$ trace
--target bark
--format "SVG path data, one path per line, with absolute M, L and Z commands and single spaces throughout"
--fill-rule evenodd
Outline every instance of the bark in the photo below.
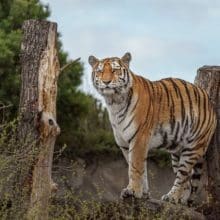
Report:
M 214 204 L 220 204 L 220 66 L 204 66 L 200 68 L 199 67 L 195 81 L 195 84 L 199 86 L 204 89 L 208 93 L 217 115 L 217 127 L 209 147 L 208 148 L 206 156 L 208 187 L 207 185 L 208 195 L 208 202 Z
M 28 219 L 48 219 L 48 212 L 49 200 L 51 193 L 52 187 L 55 186 L 52 181 L 51 176 L 52 162 L 54 145 L 56 138 L 60 131 L 56 121 L 56 107 L 57 85 L 57 81 L 60 70 L 56 47 L 57 29 L 57 24 L 45 21 L 29 20 L 24 22 L 22 29 L 23 29 L 23 39 L 21 47 L 21 61 L 22 71 L 21 75 L 22 81 L 19 111 L 20 119 L 19 138 L 31 144 L 34 142 L 38 151 L 37 157 L 33 165 L 32 176 L 32 180 L 30 202 L 30 206 L 28 214 Z

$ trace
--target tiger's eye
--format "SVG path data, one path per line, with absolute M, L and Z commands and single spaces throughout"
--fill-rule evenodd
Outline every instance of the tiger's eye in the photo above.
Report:
M 103 72 L 101 70 L 97 70 L 96 73 L 98 75 L 99 75 Z

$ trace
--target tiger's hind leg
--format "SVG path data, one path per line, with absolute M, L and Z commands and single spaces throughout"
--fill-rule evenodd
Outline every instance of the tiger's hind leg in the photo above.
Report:
M 179 163 L 178 168 L 176 174 L 176 178 L 174 182 L 174 184 L 170 191 L 165 195 L 161 198 L 163 199 L 161 200 L 170 201 L 174 203 L 185 202 L 184 200 L 187 200 L 189 195 L 189 180 L 191 176 L 191 172 L 194 166 L 202 155 L 200 154 L 203 154 L 203 151 L 201 152 L 202 145 L 197 146 L 193 145 L 195 146 L 188 146 L 184 148 L 180 155 Z M 186 194 L 186 189 L 188 192 L 188 197 Z
M 183 184 L 183 190 L 181 195 L 179 201 L 181 204 L 188 205 L 188 201 L 190 197 L 191 193 L 191 184 L 189 179 L 188 181 L 185 181 L 187 182 Z
M 182 194 L 181 195 L 180 202 L 183 204 L 187 204 L 188 200 L 189 196 L 190 198 L 191 190 L 191 186 L 190 181 L 187 181 L 184 185 Z M 171 153 L 171 159 L 173 171 L 176 177 L 178 170 L 179 166 L 180 154 L 178 153 Z
M 193 205 L 197 203 L 198 202 L 198 198 L 197 197 L 201 191 L 202 191 L 203 187 L 205 180 L 204 182 L 204 177 L 203 173 L 205 172 L 204 161 L 204 157 L 201 157 L 194 166 L 192 170 L 191 181 L 190 179 L 191 185 L 191 194 L 189 199 L 188 200 L 188 205 Z
M 180 155 L 178 153 L 174 153 L 172 154 L 171 155 L 171 161 L 174 174 L 176 175 L 178 170 L 179 164 Z

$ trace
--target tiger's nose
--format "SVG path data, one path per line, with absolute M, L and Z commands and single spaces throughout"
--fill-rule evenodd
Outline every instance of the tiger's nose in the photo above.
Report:
M 107 85 L 112 81 L 110 80 L 106 80 L 108 81 L 103 81 L 104 84 Z

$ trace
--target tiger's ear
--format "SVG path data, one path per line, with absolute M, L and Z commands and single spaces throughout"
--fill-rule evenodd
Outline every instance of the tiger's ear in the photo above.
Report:
M 91 55 L 90 57 L 89 55 L 88 61 L 91 66 L 94 67 L 95 64 L 99 61 L 96 57 Z
M 131 55 L 128 51 L 127 53 L 125 53 L 123 57 L 121 59 L 128 67 L 131 60 Z

